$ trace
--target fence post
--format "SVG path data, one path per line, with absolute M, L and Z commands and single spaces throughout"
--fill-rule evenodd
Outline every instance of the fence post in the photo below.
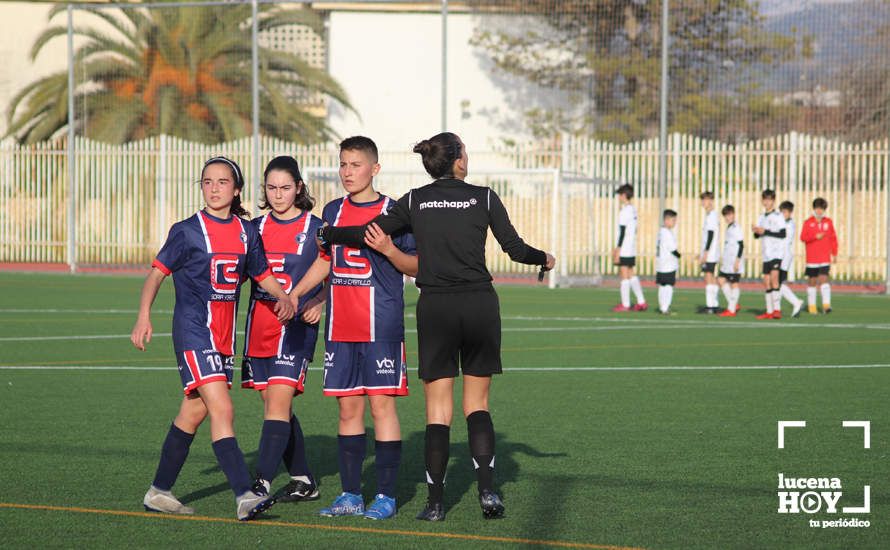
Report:
M 884 139 L 885 148 L 888 149 L 885 160 L 884 181 L 884 194 L 886 212 L 885 229 L 886 229 L 885 242 L 885 294 L 890 295 L 890 140 Z
M 554 250 L 553 254 L 558 254 L 561 258 L 559 270 L 561 277 L 568 277 L 568 247 L 569 237 L 568 233 L 569 213 L 563 210 L 563 194 L 561 188 L 558 197 L 558 218 L 560 221 L 560 246 L 558 250 Z M 571 171 L 571 165 L 569 157 L 570 140 L 570 136 L 564 132 L 561 141 L 561 152 L 560 173 L 563 174 Z
M 158 250 L 165 241 L 166 233 L 166 210 L 167 206 L 166 187 L 167 159 L 167 137 L 164 133 L 159 136 L 159 151 L 157 171 L 157 206 L 158 211 L 157 216 L 157 226 Z
M 796 195 L 798 187 L 798 162 L 799 134 L 795 131 L 790 132 L 789 149 L 788 182 L 789 187 L 788 192 L 789 200 L 796 203 L 797 199 Z
M 551 203 L 551 245 L 550 249 L 554 254 L 558 249 L 558 239 L 559 225 L 558 227 L 560 188 L 561 172 L 559 168 L 555 168 L 553 172 L 552 192 Z M 548 288 L 552 289 L 556 288 L 557 282 L 557 278 L 556 269 L 549 271 Z M 557 261 L 564 262 L 566 258 L 557 258 Z
M 253 148 L 252 160 L 253 168 L 253 181 L 256 186 L 261 180 L 259 126 L 259 85 L 258 36 L 258 7 L 257 0 L 252 0 L 251 4 L 252 10 L 252 104 Z
M 68 210 L 67 261 L 71 273 L 75 273 L 76 269 L 76 210 L 75 205 L 77 188 L 76 183 L 76 164 L 75 131 L 74 124 L 75 120 L 74 91 L 75 82 L 74 75 L 73 17 L 73 4 L 67 4 L 67 45 L 68 67 L 68 129 L 67 133 L 68 141 Z
M 447 48 L 448 43 L 447 36 L 448 0 L 442 0 L 441 5 L 441 81 L 441 131 L 446 133 L 447 129 L 447 59 L 448 61 Z
M 668 70 L 669 56 L 669 0 L 662 0 L 662 36 L 661 69 L 660 113 L 659 162 L 659 215 L 665 209 L 667 178 L 667 136 L 668 114 L 668 98 L 669 76 Z

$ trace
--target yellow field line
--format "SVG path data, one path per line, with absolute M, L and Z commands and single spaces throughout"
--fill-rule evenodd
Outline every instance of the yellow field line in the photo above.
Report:
M 254 526 L 270 526 L 312 529 L 331 531 L 424 537 L 474 541 L 493 542 L 567 548 L 576 548 L 606 550 L 641 550 L 637 548 L 553 540 L 542 540 L 454 533 L 444 533 L 330 525 L 263 520 L 245 523 Z M 28 510 L 56 511 L 100 515 L 104 515 L 187 521 L 239 524 L 246 524 L 236 519 L 201 516 L 167 515 L 158 513 L 59 506 L 7 503 L 0 502 L 0 508 Z

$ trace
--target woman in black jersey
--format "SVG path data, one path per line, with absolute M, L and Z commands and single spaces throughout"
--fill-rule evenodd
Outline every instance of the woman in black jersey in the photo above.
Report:
M 449 456 L 449 437 L 452 418 L 454 379 L 463 371 L 463 411 L 467 421 L 469 445 L 477 475 L 480 503 L 485 519 L 504 516 L 504 504 L 492 488 L 495 459 L 493 423 L 487 407 L 492 374 L 502 373 L 500 353 L 501 327 L 498 298 L 485 264 L 484 249 L 489 227 L 503 249 L 514 261 L 552 269 L 556 261 L 553 256 L 527 245 L 517 234 L 499 197 L 490 188 L 471 185 L 463 181 L 467 174 L 468 158 L 463 142 L 454 133 L 441 133 L 417 144 L 413 151 L 421 155 L 425 169 L 436 180 L 403 196 L 387 214 L 379 216 L 366 226 L 346 227 L 326 227 L 319 230 L 319 239 L 324 247 L 331 243 L 361 247 L 379 231 L 390 234 L 410 225 L 417 241 L 419 269 L 416 281 L 422 291 L 417 306 L 417 321 L 419 356 L 419 375 L 424 384 L 427 423 L 425 438 L 426 479 L 429 493 L 427 507 L 416 517 L 421 520 L 440 521 L 446 518 L 442 504 L 446 468 Z

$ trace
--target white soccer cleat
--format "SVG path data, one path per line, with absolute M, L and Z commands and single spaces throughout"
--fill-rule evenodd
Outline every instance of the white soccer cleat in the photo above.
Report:
M 803 303 L 804 302 L 800 301 L 793 305 L 792 317 L 794 318 L 798 318 L 800 314 L 800 313 Z
M 236 498 L 237 514 L 237 518 L 242 521 L 249 521 L 253 519 L 260 513 L 268 509 L 275 504 L 275 499 L 268 494 L 269 488 L 269 482 L 264 480 L 258 479 L 255 483 L 252 489 L 244 493 Z
M 143 503 L 146 510 L 156 512 L 173 514 L 190 515 L 194 514 L 194 509 L 184 505 L 169 491 L 165 491 L 158 489 L 152 485 L 149 489 L 144 498 Z

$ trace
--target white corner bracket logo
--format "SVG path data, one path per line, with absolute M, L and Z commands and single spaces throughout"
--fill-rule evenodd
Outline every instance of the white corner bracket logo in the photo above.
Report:
M 804 513 L 812 515 L 817 513 L 838 514 L 838 504 L 843 496 L 843 485 L 840 477 L 811 477 L 797 476 L 778 472 L 778 514 L 795 514 Z M 809 519 L 809 526 L 815 528 L 858 528 L 870 526 L 870 521 L 854 517 L 846 517 L 838 518 L 836 516 L 825 519 Z M 807 421 L 799 420 L 777 422 L 777 449 L 786 449 L 786 432 L 790 429 L 802 430 L 807 428 Z M 863 485 L 863 504 L 859 506 L 841 506 L 840 514 L 870 514 L 870 485 Z M 852 428 L 863 430 L 863 449 L 870 449 L 870 421 L 845 420 L 841 423 L 843 429 Z

